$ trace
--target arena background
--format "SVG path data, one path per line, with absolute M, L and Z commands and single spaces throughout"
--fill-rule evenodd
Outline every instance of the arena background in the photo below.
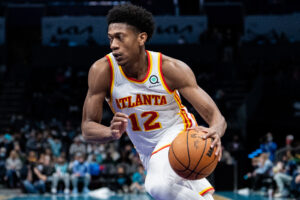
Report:
M 253 170 L 251 157 L 260 156 L 252 154 L 265 142 L 266 135 L 270 132 L 277 147 L 273 162 L 274 166 L 288 150 L 294 149 L 296 163 L 300 158 L 298 151 L 299 147 L 300 89 L 299 75 L 300 57 L 300 2 L 296 0 L 193 0 L 189 1 L 177 0 L 156 1 L 152 0 L 129 1 L 47 0 L 1 0 L 0 5 L 0 146 L 1 150 L 0 173 L 0 198 L 11 198 L 24 194 L 23 177 L 17 172 L 12 186 L 7 179 L 5 163 L 11 151 L 20 148 L 17 152 L 22 161 L 22 167 L 26 166 L 30 151 L 34 151 L 37 155 L 46 154 L 53 156 L 52 164 L 56 162 L 55 157 L 64 155 L 70 164 L 76 152 L 69 151 L 75 140 L 84 145 L 86 160 L 92 163 L 95 152 L 92 146 L 87 144 L 79 137 L 81 133 L 80 128 L 82 107 L 87 90 L 87 74 L 90 66 L 98 59 L 110 52 L 106 33 L 107 29 L 105 18 L 107 11 L 115 5 L 129 3 L 143 6 L 155 15 L 156 29 L 153 39 L 145 46 L 149 50 L 158 51 L 186 62 L 195 73 L 198 83 L 215 101 L 228 122 L 228 128 L 222 140 L 226 153 L 214 172 L 209 178 L 219 194 L 228 198 L 239 199 L 268 195 L 265 187 L 247 197 L 245 188 L 251 188 L 251 182 L 245 175 Z M 89 186 L 90 190 L 106 187 L 126 197 L 127 191 L 119 191 L 115 185 L 118 177 L 117 165 L 134 166 L 138 165 L 134 149 L 125 135 L 120 141 L 101 146 L 96 162 L 101 172 L 93 177 Z M 109 124 L 112 114 L 106 104 L 102 123 Z M 188 103 L 183 103 L 195 114 L 199 124 L 204 125 L 203 121 Z M 50 141 L 56 141 L 61 147 L 54 153 Z M 133 168 L 125 173 L 131 183 L 131 176 L 137 170 Z M 44 196 L 51 194 L 49 182 Z M 275 183 L 273 194 L 277 192 Z M 233 196 L 241 193 L 245 196 Z M 143 197 L 128 197 L 139 199 Z

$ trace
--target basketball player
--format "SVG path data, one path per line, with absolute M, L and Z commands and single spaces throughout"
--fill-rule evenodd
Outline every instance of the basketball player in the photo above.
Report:
M 197 84 L 193 72 L 185 63 L 157 52 L 145 51 L 145 44 L 152 36 L 154 29 L 152 14 L 142 8 L 131 5 L 123 5 L 115 7 L 109 11 L 107 18 L 108 24 L 108 36 L 112 52 L 94 63 L 90 69 L 88 79 L 89 87 L 83 109 L 82 129 L 84 138 L 88 141 L 101 143 L 119 139 L 125 131 L 135 146 L 147 173 L 145 184 L 146 191 L 157 200 L 213 200 L 212 194 L 214 190 L 206 179 L 202 179 L 194 181 L 189 181 L 179 177 L 172 169 L 168 160 L 168 149 L 173 139 L 182 132 L 190 128 L 201 130 L 206 132 L 205 138 L 211 137 L 215 140 L 212 145 L 217 147 L 216 154 L 221 157 L 221 140 L 226 128 L 226 122 L 212 99 Z M 179 93 L 188 100 L 208 124 L 209 128 L 198 126 L 194 118 L 181 103 Z M 103 105 L 105 98 L 114 112 L 114 116 L 109 127 L 101 124 Z

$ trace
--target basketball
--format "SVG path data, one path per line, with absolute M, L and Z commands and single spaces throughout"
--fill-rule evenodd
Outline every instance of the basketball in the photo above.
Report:
M 212 148 L 210 146 L 213 140 L 212 138 L 202 139 L 202 135 L 206 133 L 192 129 L 184 132 L 178 135 L 173 141 L 169 149 L 169 153 L 168 155 L 170 164 L 173 170 L 180 176 L 186 179 L 191 180 L 195 180 L 207 177 L 209 175 L 213 172 L 218 162 L 218 156 L 215 155 L 216 147 Z

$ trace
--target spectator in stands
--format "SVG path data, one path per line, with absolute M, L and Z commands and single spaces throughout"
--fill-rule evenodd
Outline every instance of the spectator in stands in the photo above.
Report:
M 15 142 L 14 145 L 14 150 L 17 154 L 23 164 L 26 160 L 26 154 L 22 152 L 19 142 Z
M 53 156 L 53 153 L 50 147 L 49 148 L 45 148 L 44 151 L 44 153 L 43 153 L 46 157 L 46 155 L 50 157 L 52 160 Z
M 131 164 L 132 160 L 131 162 L 131 159 L 134 155 L 132 151 L 133 146 L 132 145 L 130 142 L 129 144 L 126 144 L 123 148 L 122 146 L 123 151 L 122 149 L 120 157 L 118 160 L 118 162 L 122 162 L 124 163 Z
M 43 145 L 42 144 L 42 133 L 38 132 L 37 134 L 35 131 L 36 130 L 32 130 L 30 134 L 30 136 L 28 140 L 27 141 L 26 146 L 26 150 L 27 152 L 32 150 L 37 152 L 41 152 L 42 150 Z
M 10 154 L 10 152 L 13 148 L 13 143 L 14 139 L 12 135 L 9 133 L 5 133 L 2 139 L 3 140 L 3 144 L 6 149 L 6 155 L 7 157 L 9 152 Z
M 57 162 L 55 165 L 55 171 L 53 175 L 52 186 L 51 192 L 54 194 L 58 193 L 57 192 L 57 186 L 59 181 L 62 180 L 64 183 L 65 188 L 64 191 L 65 194 L 69 194 L 70 190 L 69 191 L 70 176 L 68 172 L 68 164 L 63 156 L 61 156 L 57 158 Z
M 3 179 L 5 175 L 6 171 L 5 173 L 5 167 L 6 155 L 6 151 L 5 147 L 1 147 L 0 150 L 0 183 L 4 181 Z
M 38 160 L 37 155 L 35 151 L 29 151 L 27 158 L 27 161 L 30 163 L 35 163 L 33 164 L 37 163 Z
M 291 134 L 290 134 L 286 136 L 286 147 L 289 148 L 293 146 L 292 144 L 294 140 L 294 136 Z
M 115 188 L 118 193 L 127 193 L 129 190 L 130 180 L 127 174 L 126 175 L 126 170 L 125 166 L 121 165 L 120 164 L 117 168 L 116 183 L 116 188 Z
M 286 197 L 289 195 L 290 191 L 290 187 L 292 180 L 293 175 L 295 172 L 297 168 L 297 164 L 291 151 L 287 151 L 286 154 L 287 155 L 284 155 L 281 161 L 279 161 L 273 169 L 274 175 L 274 179 L 276 183 L 278 190 L 278 191 L 279 192 L 275 193 L 275 197 Z
M 291 191 L 293 196 L 298 198 L 299 196 L 300 198 L 300 169 L 298 169 L 294 175 L 292 179 L 291 186 Z
M 271 132 L 269 132 L 264 136 L 262 144 L 260 145 L 260 149 L 264 152 L 269 154 L 269 159 L 273 162 L 275 159 L 275 153 L 277 149 L 277 145 L 274 141 L 273 143 L 273 136 Z
M 146 173 L 142 165 L 141 164 L 138 168 L 137 172 L 135 172 L 132 176 L 132 183 L 130 187 L 130 190 L 134 193 L 143 193 L 145 192 L 145 188 L 144 185 Z
M 27 166 L 27 174 L 26 178 L 23 182 L 23 185 L 26 193 L 44 193 L 46 190 L 46 181 L 51 179 L 51 176 L 50 176 L 53 172 L 53 168 L 51 168 L 50 158 L 49 156 L 45 156 L 43 160 L 43 165 L 37 165 L 37 163 L 29 162 Z
M 10 153 L 10 155 L 6 160 L 5 166 L 6 168 L 6 176 L 3 178 L 8 181 L 8 187 L 13 188 L 16 186 L 16 182 L 19 177 L 20 174 L 19 173 L 22 167 L 22 163 L 16 152 L 17 151 L 12 150 Z
M 105 158 L 102 163 L 105 164 L 115 164 L 115 161 L 112 156 L 110 152 L 108 152 L 105 154 Z
M 23 185 L 26 193 L 44 193 L 45 191 L 45 184 L 43 179 L 42 178 L 40 174 L 36 168 L 31 168 L 34 166 L 28 166 L 28 174 L 26 180 L 23 181 Z
M 59 157 L 61 152 L 62 144 L 58 137 L 59 136 L 55 136 L 53 137 L 49 137 L 48 140 L 49 143 L 54 157 Z
M 274 197 L 278 198 L 283 197 L 287 197 L 287 188 L 286 186 L 291 184 L 292 178 L 293 177 L 285 173 L 285 167 L 283 162 L 278 162 L 274 168 L 273 169 L 274 175 L 274 179 L 276 183 L 278 190 L 277 194 L 276 192 L 274 196 Z
M 76 159 L 73 164 L 72 169 L 72 173 L 71 177 L 73 188 L 72 194 L 77 194 L 78 192 L 78 181 L 83 181 L 84 183 L 83 193 L 88 193 L 89 191 L 88 186 L 90 182 L 91 177 L 90 175 L 88 163 L 86 162 L 83 154 L 79 152 L 77 152 L 76 155 Z
M 118 143 L 112 143 L 108 144 L 108 150 L 107 150 L 110 154 L 112 159 L 113 159 L 114 162 L 117 162 L 120 157 L 121 157 L 120 154 L 117 149 Z M 122 151 L 123 153 L 123 150 Z
M 86 154 L 86 148 L 85 144 L 82 143 L 80 137 L 81 136 L 78 136 L 74 138 L 74 142 L 70 147 L 69 152 L 69 156 L 70 154 L 71 158 L 75 158 L 74 157 L 77 153 Z
M 104 160 L 106 155 L 105 152 L 105 145 L 103 144 L 97 145 L 99 144 L 88 144 L 87 148 L 88 156 L 88 162 L 93 162 L 94 156 L 95 158 L 97 163 L 100 164 L 101 164 L 103 160 Z
M 14 148 L 15 148 L 17 144 L 20 148 L 20 151 L 24 149 L 21 149 L 21 145 L 19 144 L 24 143 L 24 135 L 18 131 L 17 131 L 15 132 L 14 132 L 13 147 Z
M 45 157 L 45 153 L 40 153 L 39 157 L 36 164 L 38 167 L 38 168 L 42 169 Z
M 0 147 L 3 147 L 4 145 L 4 135 L 0 130 Z
M 41 174 L 45 176 L 45 182 L 52 182 L 52 176 L 55 170 L 54 166 L 52 162 L 52 157 L 50 155 L 44 154 L 44 157 L 40 166 L 39 164 L 37 168 Z
M 267 153 L 262 153 L 258 158 L 254 158 L 253 161 L 253 166 L 256 166 L 256 168 L 252 173 L 248 173 L 247 176 L 252 179 L 252 188 L 253 190 L 257 190 L 261 189 L 264 185 L 263 184 L 263 180 L 272 177 L 272 171 L 273 163 L 269 160 L 268 156 L 269 157 Z
M 96 159 L 96 155 L 93 154 L 92 156 L 92 160 L 89 163 L 89 171 L 92 178 L 93 179 L 98 178 L 100 174 L 100 168 L 99 164 L 98 164 Z

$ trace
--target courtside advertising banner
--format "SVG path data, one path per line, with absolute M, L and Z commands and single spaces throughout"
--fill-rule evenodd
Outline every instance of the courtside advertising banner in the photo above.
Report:
M 107 36 L 107 23 L 105 17 L 92 17 L 88 16 L 84 17 L 71 17 L 65 16 L 63 17 L 44 17 L 42 20 L 42 37 L 43 45 L 54 46 L 63 42 L 71 46 L 82 45 L 87 45 L 94 42 L 100 45 L 108 45 L 109 43 Z M 155 34 L 149 43 L 156 44 L 168 44 L 197 43 L 202 32 L 206 30 L 207 24 L 206 16 L 189 16 L 185 17 L 167 16 L 159 16 L 155 17 L 156 29 Z
M 242 40 L 248 41 L 252 41 L 258 38 L 265 38 L 271 41 L 275 41 L 279 38 L 285 38 L 291 42 L 300 41 L 300 14 L 298 13 L 288 15 L 259 15 L 249 16 L 245 17 L 245 34 Z
M 1 17 L 0 18 L 0 45 L 4 44 L 5 42 L 5 19 Z

